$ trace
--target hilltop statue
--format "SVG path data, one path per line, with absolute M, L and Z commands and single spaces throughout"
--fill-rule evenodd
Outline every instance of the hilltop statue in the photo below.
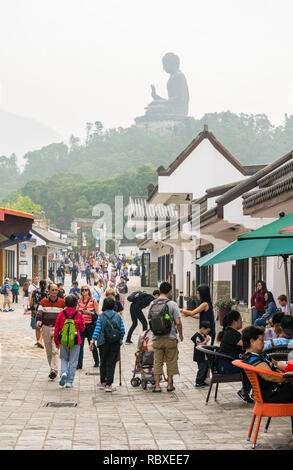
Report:
M 188 115 L 189 95 L 188 87 L 186 79 L 184 75 L 180 70 L 180 61 L 178 56 L 173 53 L 166 53 L 162 60 L 164 70 L 171 75 L 167 83 L 168 99 L 165 99 L 156 94 L 156 90 L 154 85 L 151 85 L 151 93 L 153 100 L 146 108 L 145 116 L 139 117 L 135 119 L 137 123 L 149 121 L 157 121 L 180 120 Z

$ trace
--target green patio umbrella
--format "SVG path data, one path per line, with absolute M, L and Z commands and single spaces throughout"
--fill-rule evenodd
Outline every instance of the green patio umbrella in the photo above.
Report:
M 289 280 L 288 277 L 288 256 L 293 254 L 293 214 L 283 217 L 273 222 L 253 231 L 239 237 L 238 240 L 193 262 L 201 267 L 231 261 L 255 257 L 282 256 L 284 263 L 286 291 L 288 302 L 288 309 L 290 309 Z

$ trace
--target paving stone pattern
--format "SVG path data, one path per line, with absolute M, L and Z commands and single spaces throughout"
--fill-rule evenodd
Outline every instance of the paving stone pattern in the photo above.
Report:
M 122 346 L 122 387 L 119 386 L 119 368 L 116 369 L 115 384 L 117 391 L 111 394 L 97 389 L 96 385 L 99 379 L 94 368 L 91 354 L 85 345 L 84 370 L 77 371 L 73 389 L 61 389 L 57 380 L 51 382 L 48 378 L 49 370 L 44 350 L 36 349 L 34 332 L 30 327 L 30 317 L 24 314 L 20 304 L 14 312 L 0 312 L 0 340 L 2 352 L 0 368 L 0 449 L 55 449 L 152 450 L 220 449 L 242 450 L 252 448 L 246 439 L 253 407 L 242 402 L 235 396 L 240 384 L 223 384 L 219 386 L 218 401 L 215 402 L 212 394 L 209 404 L 205 406 L 206 389 L 194 389 L 196 366 L 192 361 L 193 343 L 189 340 L 198 324 L 196 320 L 184 318 L 184 342 L 179 344 L 180 358 L 180 376 L 175 377 L 176 392 L 167 393 L 166 384 L 162 383 L 162 394 L 153 394 L 151 389 L 133 388 L 130 384 L 138 335 L 141 331 L 140 323 L 133 337 L 134 345 Z M 290 418 L 274 418 L 271 423 L 269 433 L 263 434 L 265 418 L 262 422 L 257 449 L 292 449 Z M 47 407 L 48 402 L 78 403 L 76 407 Z M 138 279 L 134 276 L 130 281 L 130 291 L 138 287 Z M 127 330 L 131 325 L 128 304 L 125 316 Z M 67 289 L 71 279 L 67 275 Z

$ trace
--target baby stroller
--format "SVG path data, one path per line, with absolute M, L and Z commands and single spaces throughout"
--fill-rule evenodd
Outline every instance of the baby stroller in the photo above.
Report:
M 154 336 L 151 330 L 145 330 L 140 336 L 138 342 L 138 349 L 135 354 L 135 363 L 133 372 L 133 376 L 130 382 L 133 387 L 137 387 L 141 385 L 144 390 L 147 388 L 147 384 L 155 385 L 155 381 L 154 377 L 153 366 L 154 357 L 152 341 Z M 140 378 L 135 376 L 140 373 Z M 167 379 L 163 373 L 163 375 L 165 380 Z

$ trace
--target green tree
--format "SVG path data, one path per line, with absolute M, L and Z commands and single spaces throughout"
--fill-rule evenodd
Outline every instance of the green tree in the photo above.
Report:
M 14 203 L 8 203 L 7 207 L 11 208 L 11 209 L 34 214 L 39 214 L 44 215 L 44 211 L 40 205 L 35 203 L 31 200 L 29 196 L 26 196 L 18 195 L 18 197 Z

